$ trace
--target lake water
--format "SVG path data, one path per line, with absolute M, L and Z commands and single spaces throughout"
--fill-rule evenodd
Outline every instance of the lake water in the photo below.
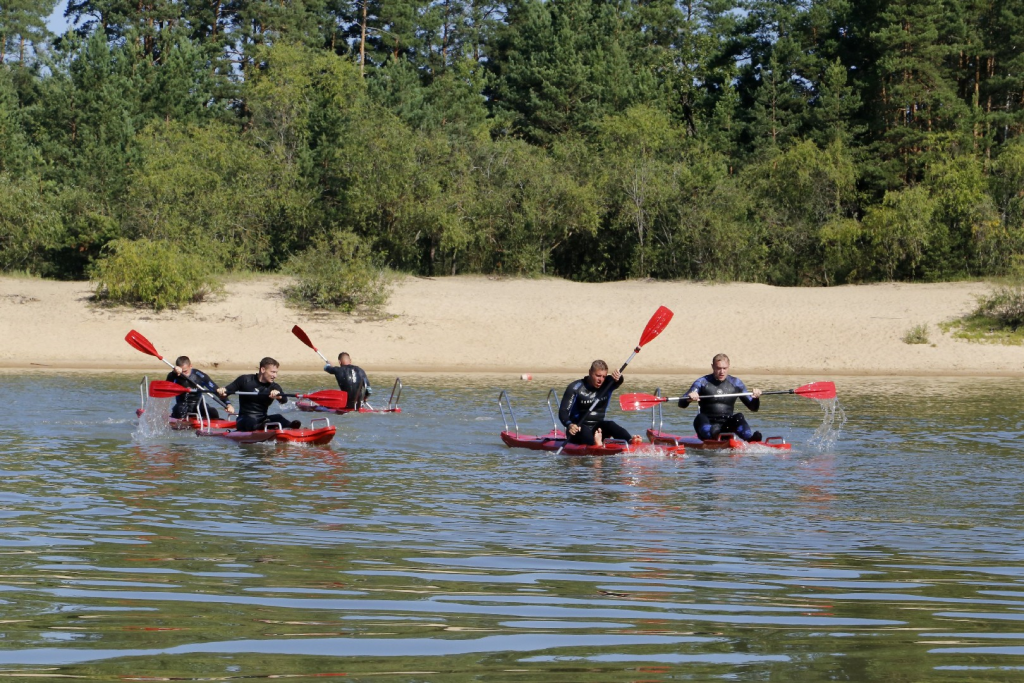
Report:
M 832 447 L 810 443 L 823 415 L 816 401 L 793 396 L 765 398 L 753 427 L 793 442 L 791 453 L 575 458 L 504 448 L 496 399 L 500 388 L 510 388 L 523 431 L 541 434 L 551 426 L 543 400 L 549 387 L 562 388 L 572 377 L 543 377 L 527 383 L 504 376 L 404 376 L 403 414 L 339 416 L 337 438 L 328 446 L 241 445 L 160 429 L 162 405 L 151 404 L 142 428 L 135 418 L 141 374 L 3 374 L 7 413 L 0 426 L 0 676 L 78 677 L 95 680 L 220 680 L 341 676 L 366 681 L 822 681 L 958 681 L 1024 679 L 1024 545 L 1021 380 L 835 378 L 848 422 Z M 626 391 L 681 390 L 682 378 L 629 376 Z M 784 389 L 827 377 L 745 378 L 749 384 Z M 666 430 L 688 433 L 693 410 L 665 409 Z M 282 375 L 289 390 L 325 388 L 322 377 Z M 649 413 L 619 413 L 611 415 L 636 433 L 649 425 Z M 388 394 L 389 377 L 373 376 L 378 392 Z

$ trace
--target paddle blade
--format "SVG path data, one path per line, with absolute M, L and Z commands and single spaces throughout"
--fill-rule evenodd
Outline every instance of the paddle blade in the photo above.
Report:
M 128 344 L 139 351 L 158 358 L 163 361 L 163 358 L 149 341 L 141 334 L 134 330 L 130 330 L 125 339 Z
M 325 390 L 303 395 L 303 397 L 329 409 L 342 409 L 347 407 L 348 399 L 348 393 L 340 390 Z
M 638 347 L 642 347 L 658 336 L 667 326 L 671 320 L 674 314 L 671 310 L 664 306 L 660 306 L 649 321 L 642 334 L 639 342 Z
M 307 334 L 296 324 L 292 329 L 292 333 L 301 341 L 306 345 L 315 351 L 319 351 L 313 344 Z
M 836 391 L 835 384 L 829 380 L 825 382 L 816 382 L 799 387 L 794 390 L 795 394 L 818 400 L 824 400 L 836 398 Z
M 619 396 L 620 408 L 624 411 L 632 411 L 649 409 L 660 403 L 667 399 L 644 393 L 632 393 Z
M 169 381 L 154 380 L 149 384 L 149 396 L 156 398 L 169 398 L 178 396 L 183 394 L 190 393 L 190 389 Z

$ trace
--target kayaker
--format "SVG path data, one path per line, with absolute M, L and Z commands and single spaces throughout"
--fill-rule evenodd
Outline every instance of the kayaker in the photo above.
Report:
M 193 367 L 189 357 L 183 355 L 176 358 L 173 370 L 167 374 L 166 380 L 190 389 L 197 387 L 204 391 L 211 392 L 217 392 L 218 386 L 207 374 L 198 369 Z M 202 392 L 197 392 L 178 395 L 172 408 L 171 418 L 183 419 L 190 415 L 199 415 L 204 418 L 219 419 L 220 415 L 217 409 L 208 405 L 200 411 L 199 405 L 201 401 L 206 402 Z M 234 408 L 229 404 L 225 406 L 227 414 L 234 414 Z
M 594 360 L 587 376 L 568 385 L 561 400 L 559 408 L 559 420 L 564 426 L 570 443 L 601 446 L 606 438 L 620 439 L 627 442 L 640 440 L 640 436 L 634 437 L 624 428 L 613 421 L 605 419 L 605 414 L 611 395 L 625 380 L 617 370 L 612 372 L 609 380 L 608 365 L 602 360 Z
M 282 404 L 287 402 L 283 388 L 275 382 L 279 369 L 279 362 L 272 358 L 266 357 L 260 361 L 258 374 L 241 375 L 225 387 L 218 388 L 217 393 L 222 397 L 241 392 L 258 392 L 257 395 L 239 395 L 239 407 L 236 430 L 249 432 L 258 430 L 269 424 L 278 424 L 285 428 L 299 429 L 301 422 L 297 420 L 289 420 L 278 414 L 268 414 L 269 408 L 275 400 Z
M 338 356 L 338 366 L 324 365 L 324 371 L 333 375 L 338 383 L 339 389 L 348 393 L 348 402 L 345 408 L 358 409 L 371 393 L 371 388 L 366 374 L 362 368 L 353 364 L 350 355 L 346 352 L 341 352 Z
M 748 442 L 762 440 L 762 434 L 758 431 L 753 431 L 742 414 L 733 411 L 737 397 L 724 398 L 716 398 L 717 395 L 749 392 L 750 396 L 739 397 L 743 404 L 753 412 L 757 412 L 760 406 L 759 399 L 762 391 L 756 388 L 748 390 L 741 380 L 728 374 L 730 367 L 730 360 L 726 354 L 720 353 L 713 357 L 711 374 L 702 377 L 693 382 L 686 396 L 679 399 L 678 406 L 685 409 L 694 401 L 698 401 L 699 411 L 693 424 L 699 438 L 703 440 L 715 440 L 722 433 L 733 433 Z

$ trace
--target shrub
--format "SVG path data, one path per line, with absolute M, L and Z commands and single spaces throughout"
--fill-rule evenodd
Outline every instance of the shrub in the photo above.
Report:
M 292 303 L 311 308 L 339 310 L 350 312 L 360 308 L 376 313 L 385 306 L 390 296 L 391 276 L 387 270 L 379 266 L 369 252 L 365 242 L 351 232 L 336 233 L 329 239 L 318 240 L 312 247 L 290 259 L 286 269 L 296 276 L 296 282 L 285 289 L 285 295 Z
M 919 324 L 908 330 L 903 336 L 902 341 L 907 344 L 929 344 L 928 328 L 928 324 Z
M 1003 327 L 1016 332 L 1024 323 L 1024 284 L 1017 284 L 1010 286 L 1004 286 L 994 291 L 991 295 L 979 299 L 979 305 L 974 315 L 994 319 Z
M 96 298 L 122 304 L 138 304 L 151 306 L 156 310 L 200 301 L 216 288 L 205 262 L 200 258 L 189 254 L 176 245 L 166 241 L 155 241 L 118 239 L 110 242 L 104 249 L 106 253 L 93 266 L 91 274 L 96 283 L 95 292 Z

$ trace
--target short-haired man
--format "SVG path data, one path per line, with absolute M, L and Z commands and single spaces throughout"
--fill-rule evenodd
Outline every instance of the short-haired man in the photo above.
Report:
M 279 369 L 279 362 L 269 356 L 260 361 L 258 374 L 241 375 L 225 387 L 221 387 L 217 392 L 222 398 L 232 394 L 239 394 L 239 413 L 236 427 L 237 431 L 254 431 L 275 423 L 285 428 L 299 428 L 302 424 L 297 420 L 289 420 L 278 414 L 268 414 L 268 410 L 275 400 L 282 404 L 287 402 L 284 390 L 275 382 Z M 246 394 L 253 391 L 255 394 Z
M 746 393 L 751 395 L 737 397 L 753 412 L 757 412 L 760 406 L 759 397 L 762 392 L 757 388 L 749 390 L 741 380 L 728 374 L 730 367 L 730 360 L 726 354 L 721 353 L 714 356 L 712 363 L 713 372 L 694 381 L 686 395 L 679 400 L 679 407 L 686 408 L 694 401 L 699 401 L 699 411 L 693 423 L 698 437 L 704 440 L 717 439 L 721 433 L 733 433 L 746 441 L 761 441 L 763 435 L 758 431 L 753 431 L 742 414 L 734 411 L 736 396 L 725 398 L 716 398 L 720 395 Z
M 192 415 L 199 415 L 204 418 L 219 419 L 220 415 L 217 409 L 205 404 L 200 413 L 200 403 L 205 403 L 204 392 L 217 392 L 218 386 L 207 374 L 198 369 L 193 367 L 189 357 L 184 355 L 177 357 L 173 370 L 167 374 L 166 380 L 190 389 L 199 388 L 199 392 L 179 394 L 176 398 L 171 413 L 172 418 L 182 419 Z M 228 403 L 225 410 L 230 414 L 234 413 L 233 407 Z
M 561 400 L 559 408 L 559 421 L 564 424 L 569 443 L 601 446 L 606 438 L 620 439 L 629 442 L 635 440 L 628 431 L 613 421 L 605 419 L 606 408 L 610 401 L 611 395 L 625 380 L 618 371 L 611 372 L 611 380 L 608 380 L 608 365 L 602 360 L 594 360 L 587 376 L 568 385 Z
M 350 356 L 347 352 L 341 352 L 338 356 L 338 367 L 328 364 L 324 366 L 324 371 L 335 376 L 340 390 L 347 392 L 348 396 L 348 402 L 345 408 L 358 409 L 371 393 L 371 388 L 366 373 L 358 366 L 353 365 Z

